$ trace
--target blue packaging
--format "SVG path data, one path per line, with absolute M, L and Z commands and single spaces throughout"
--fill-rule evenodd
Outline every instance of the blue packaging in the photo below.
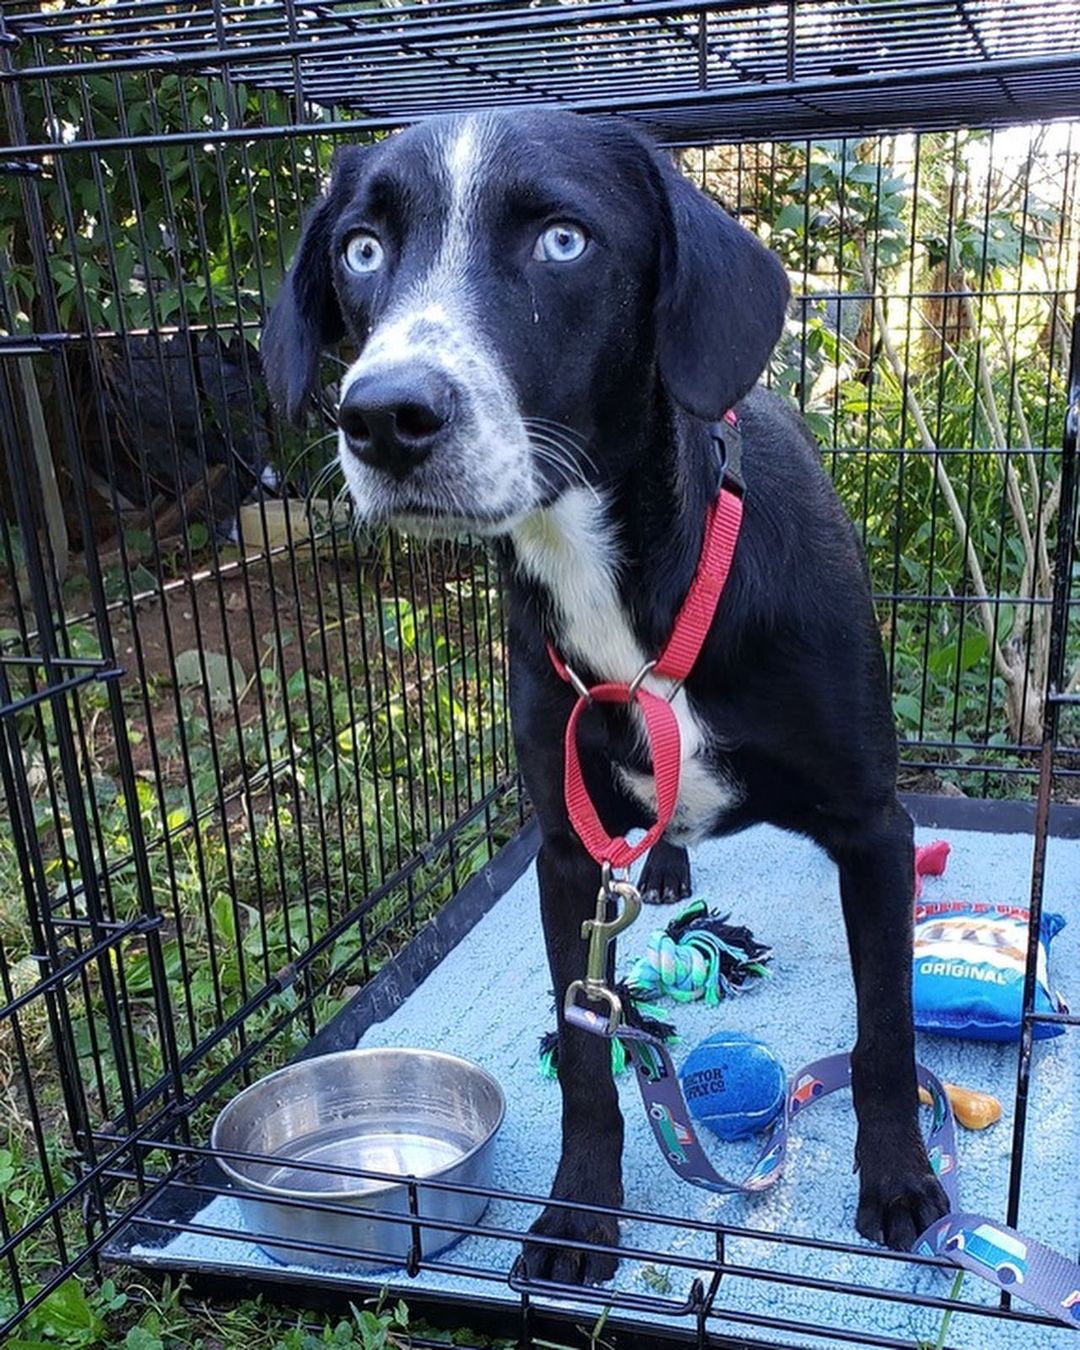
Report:
M 935 901 L 916 904 L 913 990 L 915 1025 L 920 1030 L 961 1038 L 1002 1042 L 1017 1041 L 1020 1037 L 1029 912 L 1025 907 L 958 901 Z M 1043 913 L 1037 965 L 1036 1012 L 1068 1012 L 1063 1000 L 1051 993 L 1048 975 L 1048 952 L 1051 941 L 1066 924 L 1060 914 Z M 1034 1038 L 1045 1039 L 1059 1035 L 1066 1029 L 1059 1025 L 1035 1023 Z

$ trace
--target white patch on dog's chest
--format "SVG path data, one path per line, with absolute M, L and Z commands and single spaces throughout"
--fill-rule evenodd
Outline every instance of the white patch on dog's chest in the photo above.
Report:
M 559 630 L 558 648 L 564 660 L 593 670 L 604 680 L 629 683 L 648 660 L 635 637 L 621 603 L 616 583 L 619 560 L 614 534 L 601 499 L 583 487 L 565 492 L 554 506 L 527 517 L 512 533 L 518 567 L 550 593 L 556 610 Z M 683 688 L 670 698 L 680 731 L 681 755 L 680 788 L 676 813 L 666 833 L 675 843 L 690 843 L 708 833 L 719 817 L 739 803 L 742 794 L 711 756 L 707 733 Z M 654 814 L 657 806 L 653 776 L 619 763 L 615 768 L 622 786 Z M 643 686 L 661 697 L 671 696 L 673 681 L 649 674 Z M 644 727 L 638 714 L 639 731 L 644 735 Z

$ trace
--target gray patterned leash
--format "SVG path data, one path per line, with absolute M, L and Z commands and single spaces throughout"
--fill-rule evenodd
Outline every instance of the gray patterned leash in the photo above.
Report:
M 564 1002 L 564 1016 L 569 1025 L 606 1038 L 619 1037 L 637 1081 L 652 1131 L 668 1164 L 684 1181 L 720 1193 L 756 1194 L 773 1186 L 780 1177 L 793 1120 L 813 1103 L 851 1085 L 850 1055 L 835 1054 L 804 1065 L 790 1077 L 782 1115 L 768 1132 L 757 1159 L 743 1180 L 726 1179 L 713 1167 L 695 1132 L 670 1053 L 663 1040 L 622 1022 L 621 1002 L 605 978 L 608 944 L 639 915 L 641 897 L 630 882 L 613 878 L 607 868 L 599 893 L 595 918 L 584 922 L 581 935 L 590 941 L 586 978 L 569 985 Z M 917 1254 L 941 1256 L 1076 1329 L 1080 1329 L 1080 1265 L 1003 1224 L 959 1209 L 956 1128 L 951 1104 L 940 1080 L 922 1065 L 916 1065 L 918 1081 L 932 1098 L 932 1120 L 926 1143 L 930 1163 L 947 1196 L 951 1210 L 920 1234 L 913 1249 Z M 578 997 L 607 1006 L 606 1015 L 578 1003 Z

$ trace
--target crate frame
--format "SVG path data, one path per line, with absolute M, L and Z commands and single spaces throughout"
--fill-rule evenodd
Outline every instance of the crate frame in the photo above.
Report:
M 286 0 L 259 6 L 192 0 L 186 11 L 151 0 L 122 0 L 104 17 L 89 4 L 42 14 L 31 4 L 10 5 L 0 17 L 0 87 L 6 124 L 0 173 L 21 195 L 45 321 L 21 326 L 5 302 L 0 324 L 0 429 L 14 520 L 23 543 L 26 590 L 18 641 L 0 652 L 0 772 L 24 888 L 39 978 L 18 992 L 0 949 L 0 1024 L 14 1028 L 18 1059 L 28 1064 L 19 1021 L 32 1007 L 45 1010 L 69 1136 L 79 1155 L 78 1175 L 16 1233 L 0 1222 L 0 1267 L 9 1273 L 17 1305 L 0 1330 L 8 1333 L 72 1273 L 131 1260 L 132 1224 L 149 1224 L 155 1199 L 185 1184 L 190 1166 L 214 1167 L 189 1126 L 193 1108 L 253 1072 L 266 1040 L 255 1039 L 191 1092 L 193 1069 L 266 1004 L 299 986 L 305 995 L 269 1036 L 300 1021 L 310 1035 L 302 1054 L 342 1042 L 380 1012 L 379 991 L 393 980 L 411 982 L 502 892 L 535 843 L 510 770 L 478 783 L 413 853 L 389 867 L 311 943 L 192 1048 L 181 1044 L 166 966 L 165 921 L 147 865 L 148 850 L 171 842 L 146 838 L 138 810 L 128 809 L 131 849 L 123 859 L 103 858 L 96 804 L 80 795 L 87 734 L 82 701 L 98 689 L 115 736 L 118 773 L 128 803 L 139 795 L 124 695 L 125 666 L 111 640 L 110 616 L 144 600 L 127 567 L 121 600 L 110 598 L 98 561 L 88 555 L 89 610 L 104 648 L 95 658 L 75 655 L 58 593 L 57 560 L 37 530 L 47 508 L 16 394 L 18 362 L 34 360 L 53 373 L 66 460 L 85 537 L 92 537 L 91 488 L 80 456 L 72 353 L 104 349 L 103 334 L 64 325 L 49 278 L 56 238 L 42 212 L 41 184 L 61 181 L 65 215 L 75 218 L 64 165 L 94 156 L 148 157 L 167 149 L 211 146 L 247 157 L 255 147 L 382 133 L 432 112 L 540 103 L 633 119 L 666 145 L 680 148 L 944 129 L 1080 117 L 1080 20 L 1051 3 L 980 0 L 918 5 L 882 0 L 861 7 L 811 0 L 761 6 L 745 0 L 645 0 L 630 7 L 605 1 L 536 7 L 440 0 L 357 16 L 340 0 L 305 6 Z M 1080 775 L 1080 752 L 1061 735 L 1062 718 L 1080 699 L 1066 688 L 1066 646 L 1079 598 L 1072 593 L 1077 517 L 1077 432 L 1080 419 L 1080 305 L 1073 306 L 1063 442 L 1040 453 L 1060 457 L 1060 523 L 1056 535 L 1046 698 L 1039 741 L 1001 746 L 1020 766 L 975 765 L 1034 788 L 1034 805 L 999 811 L 994 803 L 932 806 L 943 821 L 1020 821 L 1033 833 L 1031 924 L 1007 1216 L 1013 1223 L 1020 1203 L 1033 1030 L 1041 1020 L 1076 1026 L 1077 1016 L 1034 1012 L 1037 941 L 1048 839 L 1055 829 L 1078 831 L 1069 809 L 1054 806 L 1054 792 Z M 22 107 L 34 93 L 76 89 L 89 101 L 93 80 L 119 81 L 130 74 L 154 91 L 165 78 L 210 80 L 215 94 L 203 124 L 132 128 L 69 139 L 28 129 Z M 405 910 L 422 923 L 424 872 L 437 858 L 457 894 L 327 1027 L 317 1026 L 315 965 L 327 946 L 363 921 L 384 896 L 406 892 Z M 28 766 L 15 722 L 48 709 L 80 881 L 59 909 L 48 882 L 51 861 L 38 836 Z M 119 1067 L 120 1103 L 110 1128 L 93 1119 L 72 1020 L 91 979 L 108 1005 L 106 1054 Z M 581 1314 L 621 1296 L 530 1285 L 515 1275 L 509 1292 L 468 1317 L 529 1340 L 570 1323 L 544 1306 L 548 1295 L 577 1301 Z M 155 1027 L 162 1040 L 162 1072 L 152 1084 L 140 1082 L 122 954 L 134 940 L 146 946 Z M 714 1225 L 719 1249 L 710 1287 L 689 1291 L 684 1312 L 694 1329 L 672 1344 L 770 1344 L 725 1333 L 713 1309 L 722 1290 L 724 1225 Z M 62 1260 L 37 1293 L 22 1287 L 18 1249 L 51 1227 Z M 931 768 L 962 742 L 918 737 L 908 748 L 908 765 Z M 120 919 L 111 900 L 111 881 L 129 864 L 136 874 L 137 909 Z M 265 125 L 236 126 L 242 84 L 264 95 Z M 757 67 L 739 66 L 729 52 L 758 28 Z M 154 324 L 155 335 L 216 333 L 218 315 L 205 324 Z M 619 1345 L 658 1344 L 661 1335 L 622 1325 L 614 1317 Z M 12 524 L 0 518 L 0 561 L 15 576 Z M 803 1327 L 805 1335 L 859 1343 L 857 1329 Z M 488 616 L 487 656 L 494 689 L 498 619 Z M 1045 1322 L 1004 1302 L 999 1314 L 1029 1327 Z M 353 95 L 358 40 L 363 47 L 365 96 Z M 223 1272 L 202 1272 L 204 1287 L 237 1290 Z M 822 54 L 837 30 L 847 34 L 839 62 Z M 472 855 L 486 859 L 486 870 L 457 887 Z M 33 1135 L 44 1157 L 46 1121 L 33 1106 Z M 290 562 L 309 542 L 289 539 L 278 554 Z M 330 1307 L 338 1295 L 329 1287 L 302 1293 Z M 80 1209 L 82 1235 L 73 1240 L 62 1224 Z M 881 32 L 888 33 L 888 70 L 876 52 Z M 30 692 L 13 692 L 16 672 L 29 673 Z M 347 560 L 330 530 L 335 570 Z M 222 568 L 216 565 L 205 580 L 220 591 Z M 863 1251 L 847 1244 L 821 1242 L 821 1250 Z M 1054 14 L 1062 21 L 1054 32 L 1037 24 Z M 894 607 L 903 597 L 894 590 L 877 596 Z M 416 1250 L 410 1273 L 430 1266 Z M 498 852 L 507 827 L 522 831 Z

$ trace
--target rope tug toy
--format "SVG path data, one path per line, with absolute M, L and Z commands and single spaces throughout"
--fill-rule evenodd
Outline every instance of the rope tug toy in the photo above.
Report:
M 758 943 L 748 928 L 727 924 L 728 916 L 709 911 L 704 901 L 693 901 L 665 929 L 652 932 L 645 955 L 636 961 L 627 980 L 618 984 L 615 991 L 622 1002 L 624 1026 L 644 1031 L 670 1045 L 678 1039 L 675 1026 L 662 1020 L 662 1011 L 649 1000 L 666 995 L 681 1003 L 704 999 L 707 1006 L 717 1006 L 723 998 L 735 994 L 751 977 L 767 977 L 771 948 Z M 553 1030 L 541 1037 L 539 1053 L 541 1074 L 550 1079 L 558 1078 L 558 1034 Z M 627 1070 L 627 1055 L 621 1036 L 611 1039 L 612 1071 L 617 1077 Z
M 733 995 L 752 977 L 765 978 L 770 973 L 765 964 L 771 956 L 771 948 L 757 942 L 748 928 L 728 925 L 728 916 L 709 911 L 703 900 L 693 902 L 664 929 L 652 932 L 645 954 L 634 965 L 627 982 L 638 998 L 668 995 L 679 1003 L 704 999 L 707 1006 L 717 1006 L 722 999 Z
M 640 992 L 623 981 L 615 986 L 615 992 L 622 1002 L 623 1026 L 645 1032 L 668 1044 L 678 1040 L 675 1026 L 660 1019 L 661 1010 L 645 1000 Z M 547 1078 L 556 1079 L 558 1068 L 558 1033 L 552 1030 L 541 1037 L 539 1054 L 541 1074 Z M 611 1041 L 612 1073 L 617 1077 L 626 1071 L 628 1063 L 623 1039 L 617 1035 Z

